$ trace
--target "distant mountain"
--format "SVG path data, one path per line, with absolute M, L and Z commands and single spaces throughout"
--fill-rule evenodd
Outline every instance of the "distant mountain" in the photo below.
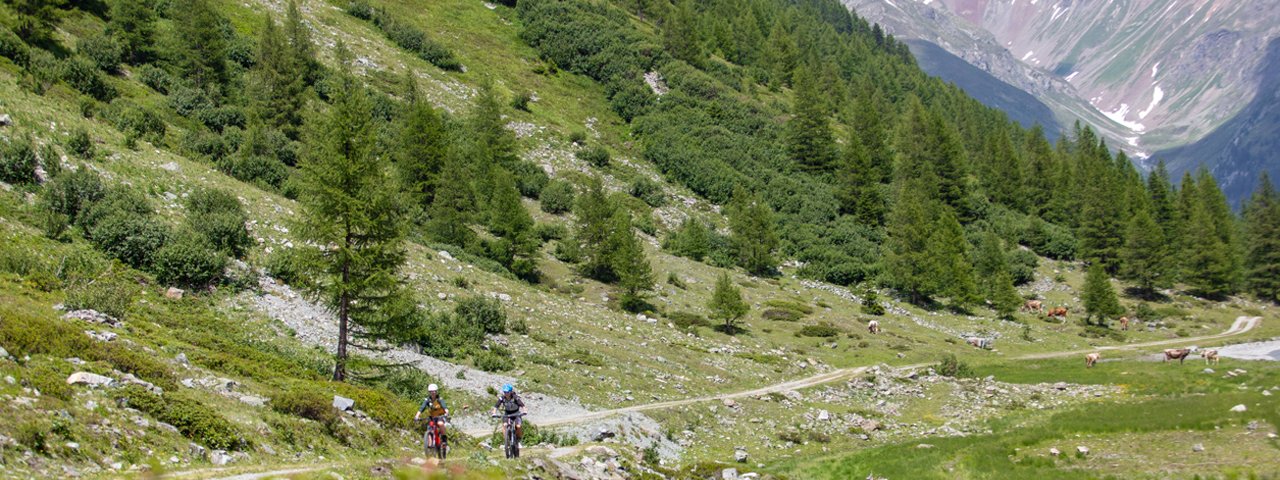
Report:
M 1192 171 L 1204 164 L 1218 180 L 1224 192 L 1234 205 L 1238 205 L 1255 189 L 1259 173 L 1266 170 L 1273 179 L 1280 178 L 1280 38 L 1270 42 L 1265 59 L 1258 70 L 1259 94 L 1237 115 L 1195 143 L 1159 153 L 1156 157 L 1165 159 L 1169 166 L 1171 173 L 1180 177 L 1182 172 Z
M 1013 120 L 1028 128 L 1034 125 L 1041 125 L 1051 138 L 1056 138 L 1061 131 L 1061 126 L 1050 108 L 1034 96 L 995 77 L 989 73 L 970 64 L 933 43 L 921 40 L 908 40 L 907 44 L 922 69 L 929 74 L 939 77 L 958 86 L 971 96 L 988 106 L 1002 110 Z

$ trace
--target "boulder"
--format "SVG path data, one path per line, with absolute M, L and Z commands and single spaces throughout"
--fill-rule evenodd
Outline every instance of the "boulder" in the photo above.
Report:
M 9 355 L 7 351 L 2 347 L 0 347 L 0 360 L 7 359 L 9 358 Z
M 1203 444 L 1199 443 L 1197 443 L 1192 446 L 1192 451 L 1198 453 L 1203 452 L 1204 448 Z
M 601 442 L 607 439 L 615 438 L 616 433 L 606 427 L 601 427 L 593 436 L 593 441 L 597 442 Z
M 174 287 L 169 287 L 164 294 L 165 298 L 173 300 L 181 300 L 185 294 L 185 290 Z
M 9 114 L 0 114 L 0 126 L 9 126 L 13 125 L 13 120 Z
M 80 384 L 87 385 L 91 387 L 108 386 L 116 382 L 112 378 L 88 372 L 75 372 L 67 378 L 66 383 L 70 385 Z
M 189 366 L 189 361 L 185 353 L 179 353 L 174 359 L 181 365 L 185 366 Z
M 1090 451 L 1088 447 L 1084 446 L 1078 446 L 1076 447 L 1077 455 L 1082 457 L 1088 455 Z
M 204 447 L 194 443 L 189 443 L 189 452 L 190 456 L 194 458 L 201 459 L 205 458 L 207 451 Z
M 1057 457 L 1061 455 L 1061 451 L 1059 449 L 1055 448 L 1050 448 L 1049 450 L 1049 454 L 1054 457 Z
M 721 472 L 721 480 L 739 480 L 739 475 L 737 469 L 733 468 L 727 468 Z
M 741 448 L 736 448 L 734 454 L 734 460 L 739 463 L 746 463 L 749 457 L 748 453 L 745 449 Z
M 882 429 L 881 423 L 877 421 L 868 419 L 860 422 L 859 427 L 865 432 L 871 432 Z
M 222 466 L 226 465 L 232 461 L 233 457 L 224 450 L 215 450 L 209 455 L 209 460 L 212 465 L 218 466 Z
M 112 316 L 93 310 L 86 309 L 73 311 L 63 315 L 62 319 L 71 319 L 80 320 L 92 323 L 102 324 L 114 328 L 120 326 L 120 322 Z
M 1211 368 L 1205 368 L 1203 371 L 1203 373 L 1208 374 L 1213 374 L 1216 372 Z
M 1243 404 L 1238 404 L 1230 409 L 1231 412 L 1240 413 L 1246 412 L 1247 411 L 1247 407 Z
M 725 398 L 722 403 L 725 407 L 732 408 L 736 408 L 737 406 L 736 401 L 730 398 Z
M 340 411 L 346 411 L 352 409 L 354 406 L 355 400 L 336 395 L 333 398 L 332 406 Z
M 831 417 L 830 418 L 830 413 L 826 410 L 822 410 L 818 412 L 817 420 L 822 421 L 829 421 Z

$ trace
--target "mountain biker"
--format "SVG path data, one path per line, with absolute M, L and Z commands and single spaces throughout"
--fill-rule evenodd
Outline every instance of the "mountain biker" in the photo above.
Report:
M 428 395 L 423 401 L 418 411 L 415 415 L 414 420 L 416 421 L 420 420 L 422 413 L 426 411 L 429 422 L 435 423 L 440 433 L 441 443 L 446 444 L 445 428 L 441 418 L 448 415 L 448 409 L 443 400 L 439 394 L 439 387 L 435 384 L 428 385 Z
M 507 384 L 502 387 L 502 392 L 499 396 L 493 410 L 495 415 L 499 414 L 499 410 L 505 416 L 515 415 L 517 413 L 527 414 L 527 410 L 524 403 L 517 393 L 512 385 Z M 522 417 L 516 417 L 511 420 L 516 429 L 516 438 L 518 442 L 522 437 Z M 506 434 L 504 422 L 504 436 Z

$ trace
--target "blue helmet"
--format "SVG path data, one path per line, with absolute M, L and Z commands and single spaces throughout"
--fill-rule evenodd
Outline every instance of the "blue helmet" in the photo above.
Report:
M 510 384 L 505 384 L 502 388 L 502 392 L 505 393 L 510 393 L 514 391 L 514 387 Z

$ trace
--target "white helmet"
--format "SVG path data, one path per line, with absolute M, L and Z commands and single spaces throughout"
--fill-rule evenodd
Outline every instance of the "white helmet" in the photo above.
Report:
M 437 392 L 439 387 L 435 384 L 431 384 L 427 387 L 428 392 Z

